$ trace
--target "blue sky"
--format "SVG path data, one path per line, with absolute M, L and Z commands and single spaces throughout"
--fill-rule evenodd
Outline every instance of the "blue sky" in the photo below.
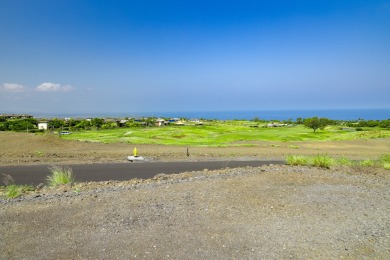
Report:
M 179 111 L 199 111 L 289 109 L 357 108 L 390 108 L 390 1 L 362 0 L 232 1 L 187 1 L 51 0 L 0 0 L 0 113 L 95 113 Z

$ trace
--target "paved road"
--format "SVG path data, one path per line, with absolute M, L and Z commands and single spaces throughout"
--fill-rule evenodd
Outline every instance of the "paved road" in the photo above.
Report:
M 236 167 L 255 166 L 259 166 L 269 164 L 283 164 L 283 161 L 201 161 L 199 162 L 142 162 L 106 164 L 93 164 L 71 165 L 76 181 L 101 181 L 116 180 L 121 181 L 136 178 L 146 179 L 151 178 L 160 173 L 170 174 L 188 171 L 197 171 L 207 169 L 211 170 L 220 169 L 228 167 L 232 168 Z M 40 183 L 45 183 L 45 179 L 50 173 L 49 168 L 52 166 L 46 165 L 36 165 L 32 166 L 4 166 L 0 167 L 0 174 L 9 174 L 14 178 L 15 184 L 22 185 L 37 185 Z

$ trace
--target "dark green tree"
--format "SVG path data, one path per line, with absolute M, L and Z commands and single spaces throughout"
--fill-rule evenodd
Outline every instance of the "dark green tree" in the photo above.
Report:
M 8 126 L 7 122 L 0 122 L 0 131 L 7 131 L 8 130 Z
M 313 129 L 313 130 L 315 133 L 317 129 L 321 129 L 322 130 L 328 125 L 331 123 L 329 119 L 325 118 L 311 117 L 313 118 L 308 118 L 304 120 L 304 126 L 308 127 L 309 128 Z
M 7 130 L 16 131 L 20 131 L 31 130 L 36 128 L 37 122 L 35 119 L 15 119 L 11 120 L 7 120 L 6 124 L 5 125 L 7 126 Z
M 385 128 L 390 128 L 390 119 L 386 120 L 382 120 L 380 124 L 379 125 L 380 127 Z
M 301 118 L 297 118 L 296 120 L 296 124 L 303 124 L 303 119 Z
M 91 126 L 91 122 L 87 120 L 80 120 L 75 126 L 76 129 L 84 129 L 86 130 L 90 128 Z
M 64 120 L 53 118 L 55 119 L 50 120 L 48 124 L 49 128 L 52 128 L 57 129 L 62 127 L 63 125 L 64 127 Z
M 92 126 L 97 128 L 97 129 L 101 128 L 101 127 L 104 123 L 104 119 L 100 118 L 95 118 L 91 120 L 91 122 Z

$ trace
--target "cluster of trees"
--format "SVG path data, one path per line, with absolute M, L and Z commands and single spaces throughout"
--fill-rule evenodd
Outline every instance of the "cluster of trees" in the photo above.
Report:
M 354 127 L 358 128 L 367 127 L 375 127 L 386 128 L 390 128 L 390 119 L 384 120 L 365 120 L 361 119 L 357 121 L 350 121 L 346 123 L 344 121 L 332 120 L 326 118 L 322 118 L 315 117 L 311 118 L 303 119 L 302 124 L 314 130 L 314 132 L 318 129 L 323 129 L 328 125 L 339 125 L 343 124 L 349 127 Z
M 2 117 L 0 117 L 0 131 L 33 131 L 37 128 L 38 122 L 37 120 L 33 118 L 23 119 L 12 119 L 8 120 Z
M 48 123 L 48 128 L 50 129 L 54 129 L 65 128 L 71 130 L 83 129 L 102 128 L 102 127 L 105 123 L 104 119 L 96 118 L 89 120 L 82 120 L 68 119 L 70 120 L 56 119 L 57 118 L 50 120 Z
M 384 120 L 365 120 L 361 119 L 355 122 L 349 122 L 348 121 L 347 126 L 352 127 L 375 127 L 386 128 L 390 128 L 390 119 Z
M 78 130 L 82 129 L 86 130 L 93 129 L 111 129 L 119 127 L 134 127 L 147 126 L 154 125 L 155 119 L 151 118 L 146 118 L 142 120 L 136 120 L 132 119 L 122 123 L 118 120 L 106 120 L 102 118 L 87 119 L 89 120 L 84 119 L 80 120 L 71 119 L 67 120 L 55 119 L 49 121 L 48 126 L 50 129 L 54 129 L 63 128 L 71 130 Z
M 326 118 L 313 117 L 311 118 L 297 118 L 295 122 L 291 119 L 282 121 L 283 124 L 292 125 L 292 124 L 303 125 L 314 130 L 315 133 L 318 129 L 323 130 L 326 126 L 331 125 L 344 125 L 350 127 L 362 128 L 363 127 L 371 127 L 390 128 L 390 119 L 384 120 L 368 120 L 360 119 L 356 121 L 350 121 L 346 122 L 342 120 L 333 120 Z M 253 121 L 258 122 L 262 121 L 256 117 Z M 276 119 L 272 121 L 277 121 Z
M 48 129 L 55 129 L 79 130 L 98 129 L 110 129 L 120 127 L 137 127 L 154 125 L 156 118 L 145 118 L 141 120 L 128 120 L 124 122 L 113 120 L 106 120 L 102 118 L 96 118 L 92 119 L 71 119 L 67 120 L 61 119 L 52 119 L 48 121 Z M 359 128 L 364 127 L 373 127 L 390 128 L 390 119 L 384 120 L 366 120 L 360 119 L 356 121 L 351 121 L 347 122 L 328 119 L 326 118 L 313 117 L 311 118 L 297 118 L 295 122 L 291 119 L 283 121 L 284 124 L 296 124 L 303 125 L 311 129 L 315 132 L 319 129 L 323 129 L 329 125 L 339 125 L 343 124 L 349 127 L 355 127 Z M 7 119 L 3 117 L 0 117 L 0 131 L 37 131 L 38 120 L 34 118 L 22 119 Z M 256 118 L 252 121 L 259 122 L 262 120 Z
M 48 121 L 48 129 L 52 130 L 56 129 L 60 129 L 73 131 L 78 130 L 101 129 L 111 129 L 119 127 L 134 127 L 149 126 L 154 125 L 156 118 L 145 118 L 141 120 L 125 120 L 127 121 L 122 123 L 118 120 L 106 120 L 102 118 L 84 119 L 59 119 L 55 118 Z M 35 118 L 23 119 L 7 119 L 3 117 L 0 117 L 0 131 L 24 131 L 35 132 L 39 131 L 38 126 L 39 121 Z

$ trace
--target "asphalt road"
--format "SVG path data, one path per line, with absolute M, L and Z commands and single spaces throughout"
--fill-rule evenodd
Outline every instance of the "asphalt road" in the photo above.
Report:
M 254 167 L 271 164 L 283 164 L 283 161 L 200 161 L 198 162 L 136 162 L 105 164 L 93 164 L 71 165 L 70 167 L 73 171 L 76 181 L 80 182 L 89 181 L 102 181 L 115 180 L 122 181 L 137 178 L 144 179 L 151 178 L 160 173 L 169 174 L 191 171 L 197 171 L 206 169 L 213 170 L 229 167 L 230 168 L 250 166 Z M 50 175 L 49 165 L 34 165 L 32 166 L 4 166 L 0 167 L 0 174 L 7 174 L 13 177 L 15 184 L 22 185 L 36 185 L 46 182 L 46 178 Z

